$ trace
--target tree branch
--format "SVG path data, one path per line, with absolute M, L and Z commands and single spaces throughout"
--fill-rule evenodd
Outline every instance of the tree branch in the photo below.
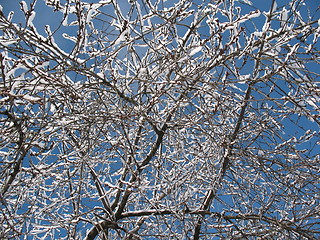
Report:
M 6 111 L 1 111 L 0 114 L 4 114 L 5 115 L 12 121 L 14 126 L 18 132 L 19 136 L 19 139 L 17 143 L 18 147 L 16 156 L 14 160 L 14 165 L 13 170 L 8 179 L 5 183 L 1 192 L 1 196 L 5 196 L 4 195 L 7 191 L 16 177 L 20 170 L 22 162 L 25 157 L 27 153 L 27 151 L 23 145 L 25 136 L 23 132 L 21 124 L 17 121 L 17 120 L 9 111 L 5 110 Z
M 310 234 L 309 235 L 310 231 L 302 229 L 292 223 L 288 221 L 284 221 L 271 217 L 255 214 L 242 214 L 228 215 L 222 214 L 218 212 L 213 212 L 206 210 L 192 210 L 185 212 L 185 214 L 196 215 L 210 215 L 219 219 L 223 219 L 230 222 L 232 220 L 258 220 L 266 222 L 275 226 L 277 226 L 285 230 L 293 231 L 300 235 L 305 237 L 309 239 L 317 239 Z M 136 217 L 149 216 L 153 215 L 156 216 L 176 214 L 178 212 L 171 210 L 165 209 L 159 210 L 161 209 L 149 209 L 151 210 L 146 210 L 134 211 L 126 212 L 121 215 L 120 219 L 131 217 Z
M 243 100 L 243 105 L 240 112 L 235 128 L 232 135 L 231 136 L 229 146 L 228 144 L 226 151 L 224 159 L 223 157 L 222 165 L 218 174 L 214 181 L 214 185 L 211 190 L 209 190 L 206 196 L 201 208 L 199 209 L 205 211 L 209 209 L 212 202 L 216 195 L 216 193 L 221 182 L 228 168 L 230 160 L 230 156 L 231 156 L 234 143 L 235 140 L 239 132 L 244 117 L 248 102 L 249 99 L 251 94 L 252 87 L 253 86 L 249 85 L 246 92 L 245 96 Z M 196 225 L 194 233 L 194 240 L 200 239 L 199 238 L 201 229 L 202 221 L 203 221 L 202 217 L 199 217 L 199 218 Z

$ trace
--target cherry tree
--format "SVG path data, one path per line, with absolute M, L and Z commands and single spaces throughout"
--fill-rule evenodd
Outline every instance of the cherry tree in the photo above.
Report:
M 265 1 L 233 0 L 100 0 L 87 2 L 80 0 L 45 0 L 46 8 L 37 8 L 45 2 L 33 0 L 19 3 L 24 20 L 15 23 L 15 13 L 0 11 L 0 73 L 1 77 L 0 90 L 0 162 L 0 239 L 278 239 L 316 239 L 320 237 L 320 217 L 319 98 L 319 44 L 320 24 L 318 11 L 303 0 L 271 0 Z M 40 11 L 46 11 L 54 21 L 37 17 Z

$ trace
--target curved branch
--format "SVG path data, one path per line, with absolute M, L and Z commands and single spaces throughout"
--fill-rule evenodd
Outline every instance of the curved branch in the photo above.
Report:
M 197 215 L 210 215 L 219 219 L 223 219 L 229 222 L 232 220 L 260 220 L 279 227 L 285 230 L 292 231 L 296 233 L 309 239 L 317 239 L 311 235 L 308 231 L 300 228 L 292 223 L 288 221 L 284 221 L 271 217 L 255 214 L 244 214 L 228 215 L 222 214 L 218 212 L 213 212 L 206 210 L 193 210 L 195 211 L 189 210 L 191 211 L 185 211 L 184 214 Z M 154 215 L 158 216 L 176 214 L 176 212 L 172 210 L 164 209 L 151 209 L 147 210 L 133 211 L 122 213 L 120 219 L 131 217 L 138 217 Z
M 231 157 L 234 142 L 236 139 L 240 129 L 244 116 L 247 106 L 247 102 L 250 98 L 252 87 L 254 84 L 253 80 L 248 86 L 244 99 L 243 98 L 243 103 L 240 114 L 237 121 L 234 131 L 230 138 L 230 142 L 227 147 L 225 155 L 222 162 L 222 166 L 214 181 L 214 185 L 211 190 L 209 190 L 201 207 L 201 210 L 208 210 L 212 202 L 216 195 L 218 188 L 228 168 L 230 160 L 230 155 Z M 200 235 L 201 227 L 203 220 L 200 216 L 197 222 L 195 227 L 193 239 L 198 240 Z M 260 58 L 255 62 L 254 73 L 254 77 L 255 79 L 258 73 L 258 68 L 260 64 Z M 275 0 L 273 0 L 269 11 L 269 15 L 267 21 L 270 22 L 272 14 L 275 4 Z M 262 41 L 258 55 L 261 55 L 264 44 Z M 266 39 L 266 32 L 264 32 L 262 39 Z
M 243 100 L 243 105 L 234 130 L 233 133 L 230 138 L 230 143 L 227 148 L 226 151 L 224 158 L 222 162 L 222 166 L 214 182 L 214 185 L 211 190 L 209 190 L 201 207 L 200 210 L 204 211 L 208 210 L 212 202 L 216 195 L 216 193 L 221 182 L 228 168 L 230 161 L 230 155 L 231 157 L 234 142 L 236 139 L 240 129 L 245 113 L 250 95 L 251 95 L 252 85 L 249 85 L 246 92 L 245 96 Z M 201 218 L 200 217 L 196 225 L 194 235 L 194 239 L 199 239 L 200 232 L 203 219 Z
M 103 231 L 108 232 L 108 229 L 122 230 L 126 232 L 125 229 L 122 228 L 117 224 L 113 222 L 108 220 L 104 220 L 95 225 L 87 234 L 85 240 L 92 240 L 98 235 L 100 231 Z
M 21 125 L 13 115 L 7 110 L 5 111 L 1 111 L 0 114 L 4 114 L 5 115 L 12 121 L 14 126 L 18 132 L 19 134 L 19 139 L 17 143 L 18 147 L 17 152 L 18 150 L 16 157 L 14 161 L 14 165 L 13 170 L 8 179 L 4 185 L 2 190 L 1 192 L 1 196 L 5 196 L 4 195 L 7 191 L 16 177 L 20 170 L 22 162 L 25 157 L 27 153 L 27 151 L 23 145 L 25 136 L 23 132 L 22 127 Z

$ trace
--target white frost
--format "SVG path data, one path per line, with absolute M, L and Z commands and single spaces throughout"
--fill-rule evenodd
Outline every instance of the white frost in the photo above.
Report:
M 267 18 L 262 29 L 263 34 L 265 32 L 269 29 L 270 25 L 271 24 L 267 21 L 269 20 Z
M 258 10 L 253 12 L 250 14 L 250 19 L 253 18 L 259 17 L 261 14 L 262 13 Z
M 10 153 L 2 151 L 0 151 L 0 156 L 6 156 L 10 155 Z M 1 5 L 0 4 L 0 6 L 1 6 Z
M 319 109 L 319 108 L 316 103 L 312 100 L 310 99 L 308 99 L 305 101 L 315 109 Z
M 201 51 L 202 50 L 202 46 L 197 46 L 199 47 L 195 47 L 190 53 L 190 56 L 192 56 Z
M 101 73 L 97 73 L 97 74 L 100 78 L 104 78 L 104 73 L 100 72 Z
M 286 20 L 287 22 L 288 16 L 288 10 L 285 8 L 283 8 L 282 12 L 280 17 L 281 21 L 285 22 Z
M 4 46 L 8 46 L 17 42 L 17 40 L 12 40 L 0 39 L 0 44 Z
M 26 94 L 28 95 L 24 95 L 23 98 L 24 99 L 31 102 L 35 102 L 41 100 L 41 98 L 37 97 L 33 97 L 33 96 Z
M 68 15 L 65 15 L 62 23 L 63 26 L 68 26 Z
M 240 82 L 237 83 L 244 83 L 246 82 L 242 82 L 249 79 L 250 78 L 250 74 L 246 75 L 240 75 L 239 78 Z
M 243 0 L 243 2 L 249 5 L 252 5 L 252 2 L 248 0 Z
M 91 21 L 93 17 L 93 16 L 96 12 L 95 9 L 90 9 L 87 14 L 87 17 L 86 21 L 87 23 Z
M 26 13 L 28 12 L 28 8 L 26 2 L 24 1 L 22 1 L 20 2 L 21 6 L 23 12 Z
M 77 42 L 77 38 L 72 36 L 70 36 L 66 33 L 63 33 L 62 35 L 64 38 L 76 43 Z
M 275 12 L 277 8 L 277 4 L 275 0 L 273 3 L 274 3 L 272 10 L 272 12 Z
M 32 23 L 35 17 L 36 14 L 33 10 L 32 12 L 28 19 L 27 25 L 31 27 L 33 27 L 33 23 Z
M 129 29 L 128 29 L 124 31 L 119 35 L 119 36 L 114 43 L 114 47 L 115 46 L 126 40 L 126 36 L 129 31 Z
M 102 0 L 98 2 L 101 4 L 107 4 L 111 3 L 111 0 Z
M 10 99 L 9 96 L 5 96 L 7 97 L 4 97 L 0 99 L 0 103 L 8 101 Z

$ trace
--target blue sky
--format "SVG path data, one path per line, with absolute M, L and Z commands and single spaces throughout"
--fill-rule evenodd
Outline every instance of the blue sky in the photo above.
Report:
M 53 9 L 45 6 L 44 0 L 37 0 L 36 11 L 36 20 L 37 24 L 43 24 L 43 26 L 46 24 L 57 24 L 56 18 L 57 14 L 63 15 L 60 13 L 56 13 L 58 14 L 52 12 Z M 0 4 L 2 5 L 4 14 L 8 14 L 11 11 L 15 11 L 15 16 L 14 20 L 18 22 L 21 19 L 22 15 L 20 11 L 20 7 L 19 0 L 0 0 Z M 315 14 L 316 18 L 320 18 L 320 0 L 304 0 L 305 4 L 309 9 L 311 13 L 311 16 Z M 261 10 L 268 11 L 270 7 L 272 0 L 251 0 L 254 4 L 256 6 Z M 280 7 L 288 2 L 287 0 L 276 0 L 278 7 Z M 122 5 L 122 9 L 125 5 L 129 6 L 127 0 L 118 0 Z M 92 3 L 99 2 L 99 0 L 90 0 L 86 1 L 82 1 L 85 2 Z M 29 0 L 25 0 L 28 5 L 34 1 Z M 65 1 L 60 1 L 63 2 Z
M 36 17 L 34 22 L 39 32 L 45 34 L 44 30 L 44 26 L 48 24 L 52 26 L 52 29 L 61 22 L 57 22 L 61 19 L 62 14 L 58 12 L 52 12 L 53 8 L 48 8 L 44 6 L 44 1 L 38 0 L 36 12 Z M 11 11 L 16 11 L 14 21 L 23 23 L 24 19 L 19 9 L 20 9 L 19 1 L 5 0 L 0 0 L 0 2 L 3 7 L 3 11 L 6 15 Z M 316 124 L 308 126 L 310 123 L 309 121 L 304 121 L 300 119 L 303 128 L 299 129 L 295 128 L 285 130 L 290 134 L 286 137 L 290 137 L 290 135 L 299 135 L 303 134 L 304 129 L 311 129 L 318 130 Z M 271 0 L 251 0 L 259 5 L 256 5 L 262 10 L 267 11 L 270 9 Z M 306 5 L 313 11 L 319 16 L 319 11 L 315 12 L 318 8 L 320 0 L 307 0 Z M 72 46 L 69 41 L 63 38 L 56 38 L 60 41 L 59 44 L 64 50 L 69 50 Z M 278 7 L 288 2 L 285 0 L 277 0 Z M 64 29 L 64 27 L 57 33 L 62 34 Z M 315 71 L 320 72 L 317 68 L 319 66 L 315 66 Z M 314 149 L 315 154 L 320 149 Z M 248 7 L 248 11 L 250 11 L 252 7 Z M 263 20 L 259 23 L 263 26 Z M 230 202 L 230 199 L 227 199 L 226 202 Z M 284 121 L 290 121 L 285 119 Z M 94 0 L 90 2 L 95 2 Z M 123 2 L 122 0 L 118 2 Z M 29 1 L 25 1 L 28 3 Z

